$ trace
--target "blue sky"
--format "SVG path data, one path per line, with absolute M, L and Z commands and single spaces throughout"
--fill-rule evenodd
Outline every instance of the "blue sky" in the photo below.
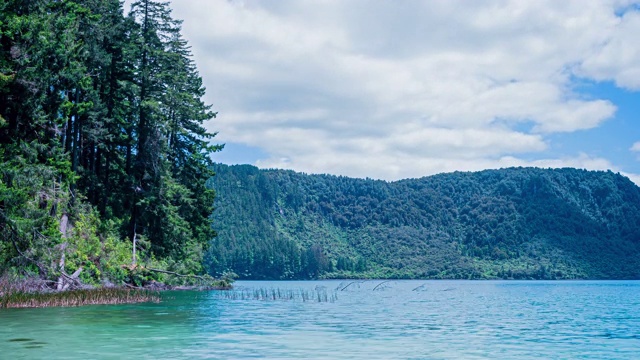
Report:
M 220 114 L 206 126 L 219 134 L 216 140 L 227 145 L 224 151 L 213 156 L 222 163 L 249 163 L 265 168 L 285 168 L 312 173 L 326 173 L 393 180 L 459 170 L 466 171 L 513 166 L 572 167 L 621 172 L 640 184 L 640 40 L 640 7 L 633 1 L 446 1 L 270 0 L 177 0 L 172 3 L 175 18 L 184 19 L 183 34 L 188 39 L 208 91 L 206 99 Z
M 590 82 L 581 88 L 581 92 L 594 98 L 600 98 L 610 100 L 617 108 L 615 116 L 598 127 L 587 131 L 565 134 L 551 139 L 558 144 L 558 155 L 567 149 L 574 151 L 585 151 L 592 154 L 610 159 L 612 163 L 624 170 L 633 173 L 640 174 L 640 154 L 629 150 L 634 143 L 639 141 L 640 135 L 640 92 L 623 89 L 615 86 L 614 82 Z

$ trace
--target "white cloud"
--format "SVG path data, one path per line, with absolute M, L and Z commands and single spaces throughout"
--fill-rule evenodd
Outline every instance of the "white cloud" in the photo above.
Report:
M 608 160 L 601 158 L 595 158 L 582 154 L 576 157 L 556 159 L 541 159 L 532 161 L 510 156 L 494 158 L 485 158 L 481 157 L 473 158 L 445 157 L 396 157 L 391 154 L 381 153 L 374 157 L 361 158 L 356 155 L 345 155 L 338 151 L 333 151 L 329 154 L 338 158 L 327 162 L 330 156 L 314 158 L 312 154 L 300 154 L 293 157 L 274 158 L 260 161 L 259 166 L 267 168 L 289 168 L 292 162 L 300 162 L 299 171 L 314 173 L 326 172 L 327 167 L 333 173 L 343 174 L 349 176 L 357 176 L 364 171 L 369 172 L 371 177 L 376 178 L 396 179 L 421 177 L 427 175 L 445 172 L 452 172 L 457 170 L 474 171 L 486 169 L 494 169 L 519 166 L 528 167 L 554 168 L 573 167 L 582 169 L 597 170 L 615 169 Z M 374 168 L 379 163 L 390 164 L 384 167 Z
M 640 152 L 640 141 L 638 141 L 633 144 L 629 150 L 635 152 Z
M 292 168 L 296 170 L 391 179 L 421 176 L 443 171 L 472 170 L 510 166 L 574 166 L 592 169 L 614 168 L 606 159 L 583 154 L 554 159 L 543 154 L 553 146 L 552 135 L 593 129 L 615 116 L 616 106 L 606 99 L 585 98 L 573 90 L 575 76 L 600 81 L 614 80 L 618 85 L 633 89 L 640 88 L 640 42 L 635 41 L 640 30 L 640 15 L 632 8 L 621 16 L 615 15 L 630 4 L 620 1 L 404 1 L 400 2 L 316 1 L 246 1 L 174 0 L 175 17 L 186 19 L 183 31 L 191 45 L 208 90 L 208 98 L 220 115 L 209 127 L 219 132 L 218 141 L 241 143 L 263 149 L 270 156 L 256 163 L 260 166 Z
M 580 67 L 583 75 L 599 80 L 614 80 L 617 85 L 626 88 L 636 90 L 640 90 L 640 46 L 638 46 L 637 36 L 640 32 L 640 13 L 632 10 L 626 12 L 613 27 L 606 29 L 610 36 L 606 39 L 601 48 L 597 48 L 592 55 L 584 59 Z
M 640 186 L 640 174 L 620 173 L 623 175 L 627 177 L 633 182 L 637 185 Z

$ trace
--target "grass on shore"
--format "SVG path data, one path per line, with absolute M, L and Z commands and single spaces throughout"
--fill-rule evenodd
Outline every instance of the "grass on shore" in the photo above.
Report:
M 147 302 L 160 302 L 160 296 L 158 292 L 144 289 L 110 288 L 79 289 L 64 291 L 56 291 L 52 289 L 56 282 L 31 277 L 21 278 L 14 276 L 0 276 L 0 308 L 33 308 L 57 306 L 69 307 L 73 306 L 107 304 L 121 304 Z
M 112 304 L 123 304 L 147 302 L 160 302 L 159 292 L 135 289 L 113 288 L 98 288 L 96 289 L 87 289 L 56 292 L 12 292 L 4 293 L 0 298 L 0 308 L 35 308 L 56 306 L 69 307 L 87 305 Z

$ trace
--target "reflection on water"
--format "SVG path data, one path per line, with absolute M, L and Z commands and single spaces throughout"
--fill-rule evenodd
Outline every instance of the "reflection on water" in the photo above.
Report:
M 236 289 L 247 294 L 266 289 L 276 289 L 283 293 L 324 293 L 335 297 L 335 301 L 304 301 L 301 297 L 258 300 L 247 297 L 222 296 L 215 292 L 172 292 L 159 304 L 92 306 L 75 308 L 21 309 L 0 310 L 0 359 L 241 359 L 246 358 L 297 359 L 433 359 L 546 358 L 631 359 L 640 354 L 640 282 L 627 281 L 609 282 L 418 281 L 371 281 L 251 282 L 237 282 Z

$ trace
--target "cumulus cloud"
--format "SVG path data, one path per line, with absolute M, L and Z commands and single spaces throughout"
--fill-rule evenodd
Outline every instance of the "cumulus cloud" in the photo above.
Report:
M 627 177 L 637 185 L 640 186 L 640 174 L 633 174 L 627 173 L 623 173 L 621 174 Z
M 429 1 L 375 2 L 316 0 L 243 1 L 175 0 L 172 5 L 176 17 L 186 20 L 183 31 L 191 45 L 208 90 L 208 99 L 221 116 L 209 125 L 221 142 L 238 143 L 261 148 L 269 155 L 255 164 L 264 167 L 283 167 L 302 171 L 388 179 L 422 176 L 444 171 L 473 170 L 511 166 L 574 167 L 593 169 L 615 168 L 607 159 L 586 154 L 569 154 L 561 159 L 547 156 L 554 135 L 596 128 L 616 115 L 616 106 L 608 100 L 582 96 L 574 87 L 575 78 L 612 82 L 630 89 L 640 89 L 640 43 L 635 40 L 640 32 L 640 13 L 627 1 Z
M 640 152 L 640 141 L 638 141 L 633 144 L 629 150 L 635 152 Z
M 637 44 L 637 36 L 640 32 L 640 14 L 637 9 L 631 8 L 626 11 L 617 21 L 614 26 L 610 27 L 606 30 L 609 35 L 603 43 L 603 47 L 595 49 L 594 53 L 590 56 L 585 58 L 580 67 L 581 73 L 597 80 L 613 80 L 619 86 L 634 90 L 640 90 L 640 48 Z

